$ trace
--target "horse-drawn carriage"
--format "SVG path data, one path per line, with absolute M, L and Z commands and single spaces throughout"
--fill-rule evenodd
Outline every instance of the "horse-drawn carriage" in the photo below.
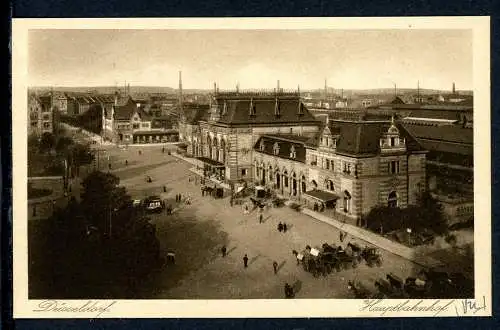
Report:
M 223 188 L 216 187 L 204 186 L 202 189 L 203 193 L 211 196 L 215 198 L 223 198 L 224 196 L 224 192 Z
M 321 248 L 312 248 L 309 246 L 300 254 L 303 256 L 302 260 L 302 265 L 305 271 L 312 273 L 316 277 L 320 275 L 326 276 L 334 270 L 339 271 L 350 268 L 356 268 L 358 264 L 358 260 L 356 256 L 349 253 L 340 246 L 331 245 L 324 243 Z
M 361 258 L 365 260 L 366 264 L 370 267 L 372 267 L 375 265 L 379 268 L 382 264 L 382 257 L 379 251 L 375 248 L 373 248 L 365 247 L 361 252 L 360 254 Z
M 464 298 L 473 296 L 473 286 L 472 281 L 466 279 L 464 275 L 460 274 L 449 274 L 445 272 L 438 272 L 432 271 L 422 271 L 415 277 L 408 277 L 405 281 L 391 273 L 387 274 L 385 279 L 376 280 L 375 285 L 379 292 L 379 298 L 408 298 L 412 299 L 441 298 Z

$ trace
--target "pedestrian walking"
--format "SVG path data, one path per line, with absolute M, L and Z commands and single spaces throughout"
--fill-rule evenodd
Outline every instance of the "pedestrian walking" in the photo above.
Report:
M 110 171 L 112 167 L 111 163 L 108 163 L 108 168 Z
M 279 232 L 282 232 L 283 228 L 283 225 L 280 221 L 277 228 Z
M 275 276 L 276 275 L 278 270 L 278 263 L 275 261 L 273 261 L 273 267 Z
M 230 202 L 230 206 L 233 207 L 234 202 L 232 197 L 231 196 Z
M 287 283 L 285 283 L 284 289 L 285 293 L 285 297 L 288 298 L 293 298 L 294 293 L 293 292 L 293 288 Z
M 202 197 L 204 197 L 205 191 L 203 188 L 203 186 L 201 189 Z
M 263 223 L 263 216 L 261 213 L 259 216 L 259 223 Z
M 243 258 L 244 266 L 246 269 L 248 266 L 248 257 L 246 253 Z
M 166 192 L 166 186 L 163 186 L 163 192 Z
M 222 246 L 221 250 L 222 254 L 222 257 L 225 257 L 227 253 L 227 249 L 226 246 Z
M 299 253 L 295 250 L 292 251 L 292 252 L 296 259 L 297 265 L 298 265 L 300 264 Z
M 165 148 L 163 146 L 162 148 L 162 153 L 166 152 L 165 151 Z
M 183 195 L 179 194 L 179 202 L 183 201 L 182 200 L 182 196 Z
M 142 151 L 140 149 L 138 152 L 139 155 L 142 155 Z
M 125 160 L 125 166 L 128 166 L 128 160 Z
M 283 225 L 283 233 L 286 233 L 287 229 L 287 225 L 285 222 Z

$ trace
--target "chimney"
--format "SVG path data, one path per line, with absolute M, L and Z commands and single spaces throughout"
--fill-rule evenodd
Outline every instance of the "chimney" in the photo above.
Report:
M 325 77 L 324 90 L 324 98 L 326 102 L 328 95 L 328 93 L 327 80 Z
M 452 88 L 452 93 L 455 94 L 456 93 L 455 84 L 453 81 Z
M 179 71 L 179 85 L 178 96 L 179 100 L 178 101 L 179 105 L 179 109 L 182 114 L 183 110 L 183 103 L 182 86 L 182 71 Z
M 281 81 L 277 80 L 277 93 L 280 93 L 280 82 Z
M 239 82 L 237 82 L 236 87 L 236 92 L 239 93 Z

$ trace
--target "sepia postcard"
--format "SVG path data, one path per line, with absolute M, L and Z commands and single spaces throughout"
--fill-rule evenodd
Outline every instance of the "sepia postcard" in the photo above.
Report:
M 14 318 L 363 317 L 455 317 L 492 315 L 490 119 L 490 17 L 402 17 L 398 18 L 14 19 L 12 32 L 13 76 L 13 250 Z

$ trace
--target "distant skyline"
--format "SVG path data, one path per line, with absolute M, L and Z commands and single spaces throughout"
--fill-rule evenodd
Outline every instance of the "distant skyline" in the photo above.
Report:
M 126 80 L 132 86 L 156 86 L 178 88 L 178 72 L 182 71 L 183 89 L 212 89 L 215 81 L 221 89 L 233 89 L 238 82 L 241 89 L 274 88 L 278 79 L 283 89 L 312 89 L 323 88 L 326 79 L 329 87 L 337 89 L 361 89 L 384 88 L 417 88 L 418 80 L 422 89 L 450 90 L 454 81 L 457 90 L 472 90 L 472 32 L 467 30 L 229 30 L 31 30 L 29 34 L 28 63 L 29 86 L 75 87 L 84 86 L 123 86 Z

